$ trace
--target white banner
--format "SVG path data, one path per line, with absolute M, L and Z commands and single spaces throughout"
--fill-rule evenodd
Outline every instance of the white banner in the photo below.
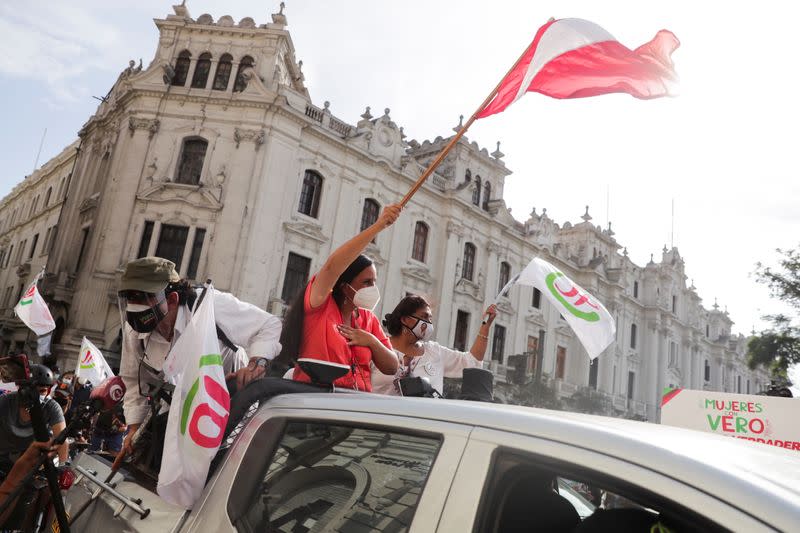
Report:
M 209 287 L 198 309 L 194 311 L 190 323 L 168 354 L 164 367 L 168 379 L 178 377 L 171 404 L 165 438 L 163 455 L 157 489 L 160 496 L 169 503 L 190 509 L 200 496 L 204 487 L 210 464 L 220 445 L 230 412 L 230 399 L 226 385 L 214 314 L 214 290 Z
M 800 411 L 800 399 L 769 396 L 739 394 L 681 389 L 667 389 L 662 397 L 661 416 L 662 424 L 719 434 L 761 443 L 794 451 L 800 456 L 800 426 L 797 422 Z
M 90 381 L 93 386 L 98 385 L 108 378 L 114 375 L 110 367 L 107 363 L 101 351 L 90 341 L 85 337 L 83 337 L 75 373 L 76 378 L 80 378 L 82 382 Z
M 37 285 L 38 277 L 25 293 L 14 309 L 16 314 L 26 325 L 30 329 L 35 332 L 38 336 L 44 335 L 55 329 L 55 323 L 46 303 L 38 291 Z
M 534 286 L 539 289 L 564 318 L 571 327 L 583 345 L 591 359 L 597 358 L 614 340 L 617 329 L 614 320 L 602 304 L 551 264 L 537 257 L 533 259 L 520 274 L 517 280 L 518 284 Z

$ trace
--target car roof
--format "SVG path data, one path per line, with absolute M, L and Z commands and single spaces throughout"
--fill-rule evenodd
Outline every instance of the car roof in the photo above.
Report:
M 436 420 L 531 436 L 595 451 L 630 462 L 679 480 L 704 492 L 712 492 L 719 499 L 742 503 L 745 497 L 748 505 L 800 517 L 800 453 L 739 439 L 670 426 L 592 415 L 519 406 L 467 401 L 401 397 L 372 394 L 343 394 L 294 394 L 275 397 L 267 405 L 274 408 L 349 411 Z

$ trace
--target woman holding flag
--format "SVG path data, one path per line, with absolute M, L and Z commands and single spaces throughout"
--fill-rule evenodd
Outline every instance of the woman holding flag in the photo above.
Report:
M 372 261 L 360 253 L 380 232 L 394 223 L 400 215 L 402 207 L 396 204 L 386 207 L 376 222 L 338 248 L 332 253 L 318 273 L 313 276 L 304 290 L 298 294 L 287 313 L 281 338 L 282 350 L 276 361 L 289 365 L 297 358 L 310 358 L 350 366 L 350 372 L 335 381 L 335 386 L 371 392 L 371 364 L 384 374 L 393 375 L 398 367 L 397 359 L 377 317 L 372 312 L 380 298 L 376 284 L 377 273 Z M 295 381 L 310 382 L 309 376 L 296 366 L 292 375 Z
M 496 316 L 496 307 L 493 303 L 485 311 L 486 320 L 482 324 L 469 352 L 457 351 L 443 346 L 433 341 L 434 327 L 430 305 L 422 296 L 410 295 L 402 299 L 391 313 L 386 315 L 383 324 L 391 336 L 390 341 L 397 355 L 399 364 L 397 372 L 391 376 L 373 371 L 372 376 L 373 392 L 391 395 L 400 395 L 398 380 L 407 377 L 426 377 L 437 392 L 442 393 L 443 377 L 460 378 L 464 369 L 480 367 L 487 349 L 490 327 Z

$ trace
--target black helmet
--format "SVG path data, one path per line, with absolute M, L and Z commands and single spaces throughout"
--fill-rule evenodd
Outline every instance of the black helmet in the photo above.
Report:
M 36 386 L 49 387 L 55 383 L 54 373 L 47 367 L 40 364 L 30 365 L 31 383 Z

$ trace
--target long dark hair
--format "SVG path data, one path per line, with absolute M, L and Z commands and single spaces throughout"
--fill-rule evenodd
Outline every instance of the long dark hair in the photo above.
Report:
M 305 311 L 304 306 L 306 287 L 302 287 L 294 297 L 288 309 L 284 319 L 280 338 L 281 352 L 273 361 L 271 367 L 271 375 L 283 375 L 296 361 L 302 343 Z M 340 309 L 346 299 L 342 288 L 344 284 L 349 283 L 365 269 L 375 264 L 370 258 L 362 254 L 357 257 L 338 278 L 333 287 L 332 297 Z
M 394 336 L 399 335 L 402 331 L 401 317 L 410 316 L 414 314 L 419 310 L 430 305 L 422 296 L 412 294 L 405 297 L 399 302 L 391 313 L 386 314 L 382 323 L 389 335 Z

